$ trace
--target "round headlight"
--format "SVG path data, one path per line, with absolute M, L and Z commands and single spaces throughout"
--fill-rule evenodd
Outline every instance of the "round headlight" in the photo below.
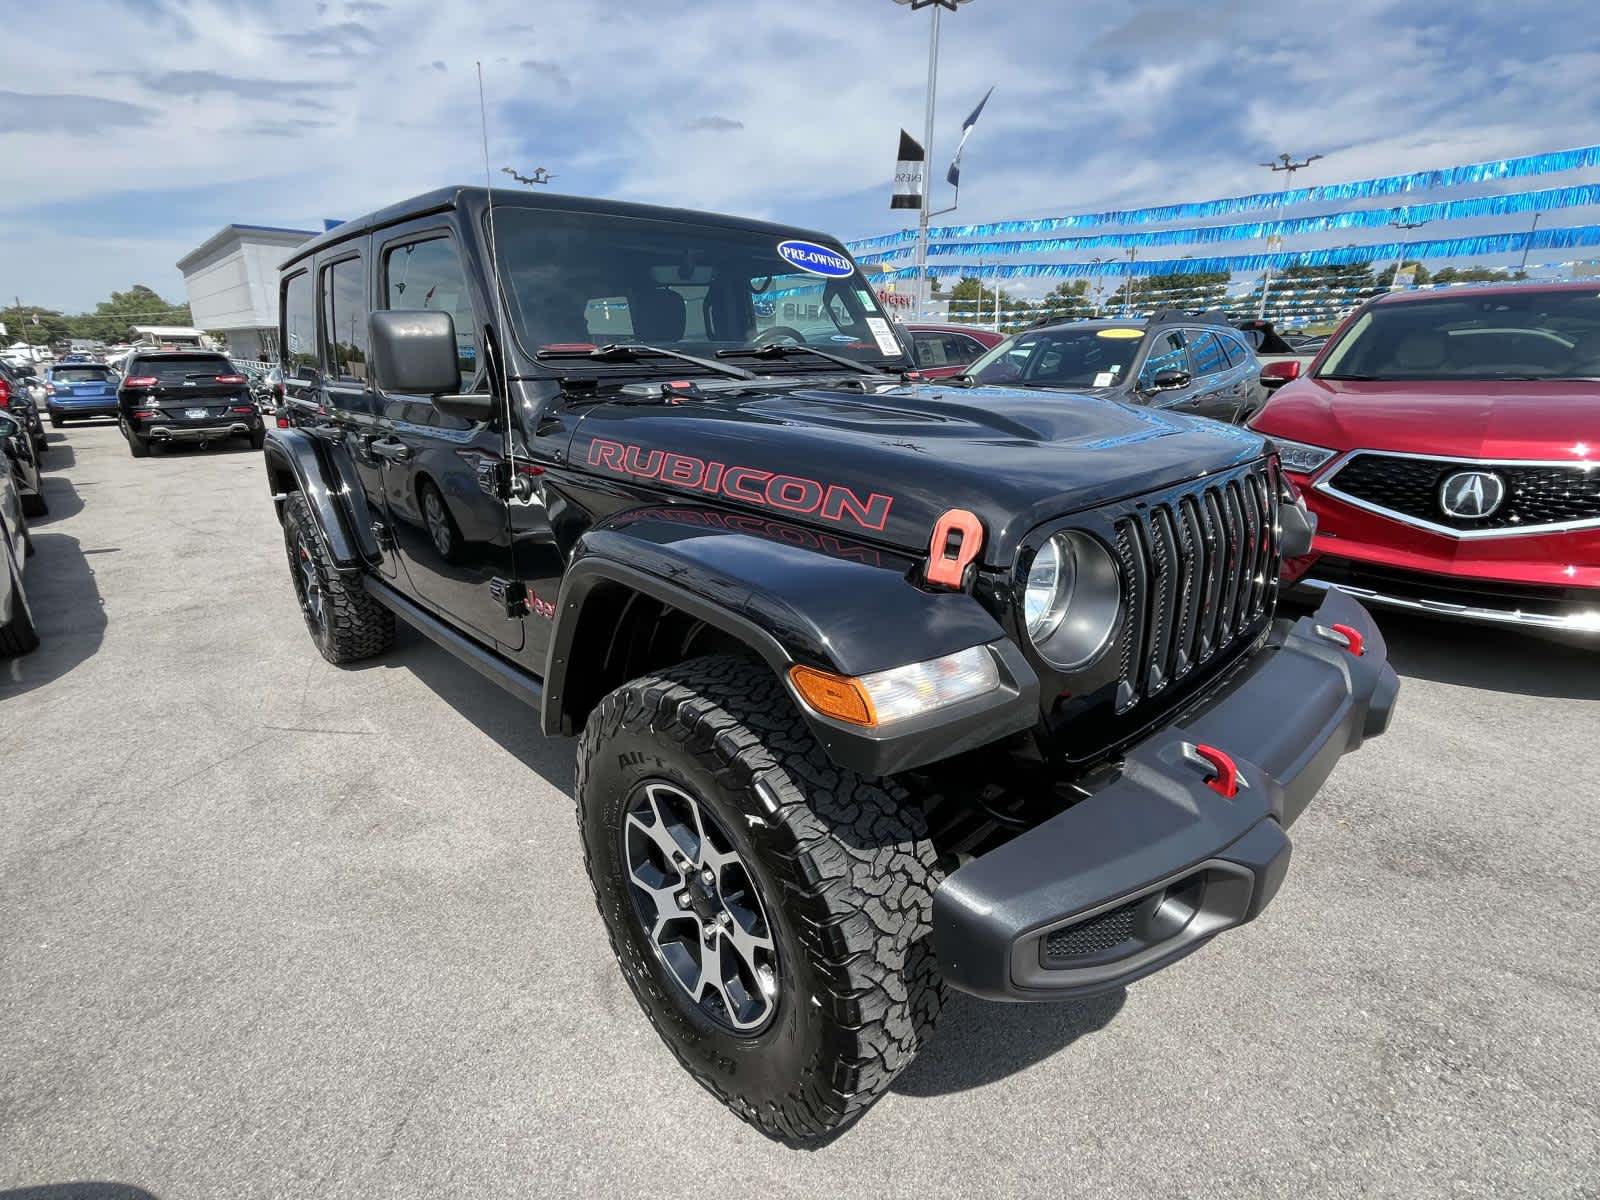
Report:
M 1109 550 L 1095 538 L 1075 530 L 1056 534 L 1041 546 L 1030 568 L 1023 601 L 1025 623 L 1030 638 L 1043 658 L 1062 671 L 1084 667 L 1102 653 L 1114 634 L 1122 605 L 1121 583 L 1117 565 Z
M 1024 593 L 1024 618 L 1028 634 L 1036 643 L 1053 632 L 1060 621 L 1065 609 L 1063 590 L 1060 585 L 1062 560 L 1055 539 L 1050 539 L 1039 548 L 1030 568 Z

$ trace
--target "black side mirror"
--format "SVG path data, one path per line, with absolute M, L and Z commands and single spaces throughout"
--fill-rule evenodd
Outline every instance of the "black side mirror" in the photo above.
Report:
M 369 315 L 370 357 L 373 380 L 380 391 L 435 397 L 460 392 L 456 337 L 452 315 L 432 310 L 407 311 L 379 310 Z
M 1180 368 L 1166 368 L 1156 372 L 1153 378 L 1153 390 L 1158 391 L 1176 390 L 1187 387 L 1192 381 L 1191 373 Z

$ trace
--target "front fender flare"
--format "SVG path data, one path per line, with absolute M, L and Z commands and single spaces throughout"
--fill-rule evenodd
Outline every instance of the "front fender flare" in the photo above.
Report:
M 1029 728 L 1038 721 L 1038 680 L 1019 650 L 980 602 L 964 592 L 928 592 L 912 584 L 912 558 L 816 533 L 801 526 L 685 505 L 616 514 L 580 537 L 563 580 L 545 672 L 544 729 L 551 735 L 569 730 L 563 697 L 583 607 L 598 586 L 611 583 L 644 593 L 732 635 L 759 655 L 783 681 L 820 742 L 839 765 L 870 775 L 883 775 L 953 755 Z M 1002 687 L 995 693 L 878 731 L 822 717 L 799 701 L 787 671 L 799 662 L 853 677 L 946 655 L 977 645 L 989 645 L 1000 668 Z
M 285 476 L 294 479 L 294 489 L 306 497 L 334 563 L 342 570 L 355 570 L 379 566 L 382 555 L 372 528 L 372 520 L 360 479 L 347 452 L 302 429 L 268 429 L 263 448 L 265 463 L 281 521 Z

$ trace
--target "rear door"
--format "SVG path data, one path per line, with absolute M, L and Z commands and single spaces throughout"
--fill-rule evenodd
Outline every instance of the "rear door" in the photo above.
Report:
M 1182 411 L 1230 423 L 1235 418 L 1242 398 L 1237 387 L 1237 373 L 1233 372 L 1216 333 L 1208 329 L 1187 329 L 1185 334 L 1193 376 L 1192 386 Z
M 373 448 L 384 460 L 386 498 L 398 551 L 412 592 L 422 601 L 508 653 L 522 649 L 525 635 L 523 619 L 507 617 L 503 598 L 497 598 L 490 584 L 514 579 L 511 525 L 507 502 L 496 495 L 494 479 L 508 457 L 504 421 L 474 422 L 440 412 L 426 395 L 373 392 L 386 440 Z M 476 313 L 483 299 L 474 297 L 450 224 L 436 217 L 387 230 L 373 242 L 377 258 L 375 303 L 386 309 L 448 311 L 455 322 L 461 390 L 465 392 L 490 390 L 477 331 L 483 326 Z

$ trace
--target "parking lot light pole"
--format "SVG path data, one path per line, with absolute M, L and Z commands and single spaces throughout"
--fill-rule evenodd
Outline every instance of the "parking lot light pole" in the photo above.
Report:
M 1295 160 L 1290 153 L 1280 153 L 1277 161 L 1259 164 L 1276 173 L 1285 173 L 1285 183 L 1280 196 L 1279 210 L 1281 211 L 1281 195 L 1292 187 L 1293 173 L 1326 156 L 1319 154 L 1311 155 L 1302 160 Z M 1257 315 L 1258 319 L 1264 319 L 1272 273 L 1271 266 L 1265 269 L 1262 279 L 1262 288 Z M 1268 238 L 1268 250 L 1270 255 L 1274 249 L 1273 243 L 1275 239 L 1280 249 L 1282 244 L 1282 236 L 1274 235 Z
M 924 317 L 931 290 L 927 266 L 927 254 L 932 185 L 933 143 L 941 12 L 946 9 L 953 12 L 968 0 L 894 0 L 898 4 L 909 6 L 914 11 L 926 8 L 931 9 L 928 76 L 925 100 L 925 117 L 923 147 L 923 185 L 919 214 L 919 230 L 916 246 L 917 316 Z
M 1408 222 L 1404 220 L 1405 212 L 1401 218 L 1390 222 L 1391 227 L 1402 232 L 1400 236 L 1411 230 L 1420 228 L 1426 225 L 1428 221 Z M 1398 253 L 1388 291 L 1398 290 L 1399 284 L 1399 276 L 1404 264 L 1404 251 L 1403 247 Z

